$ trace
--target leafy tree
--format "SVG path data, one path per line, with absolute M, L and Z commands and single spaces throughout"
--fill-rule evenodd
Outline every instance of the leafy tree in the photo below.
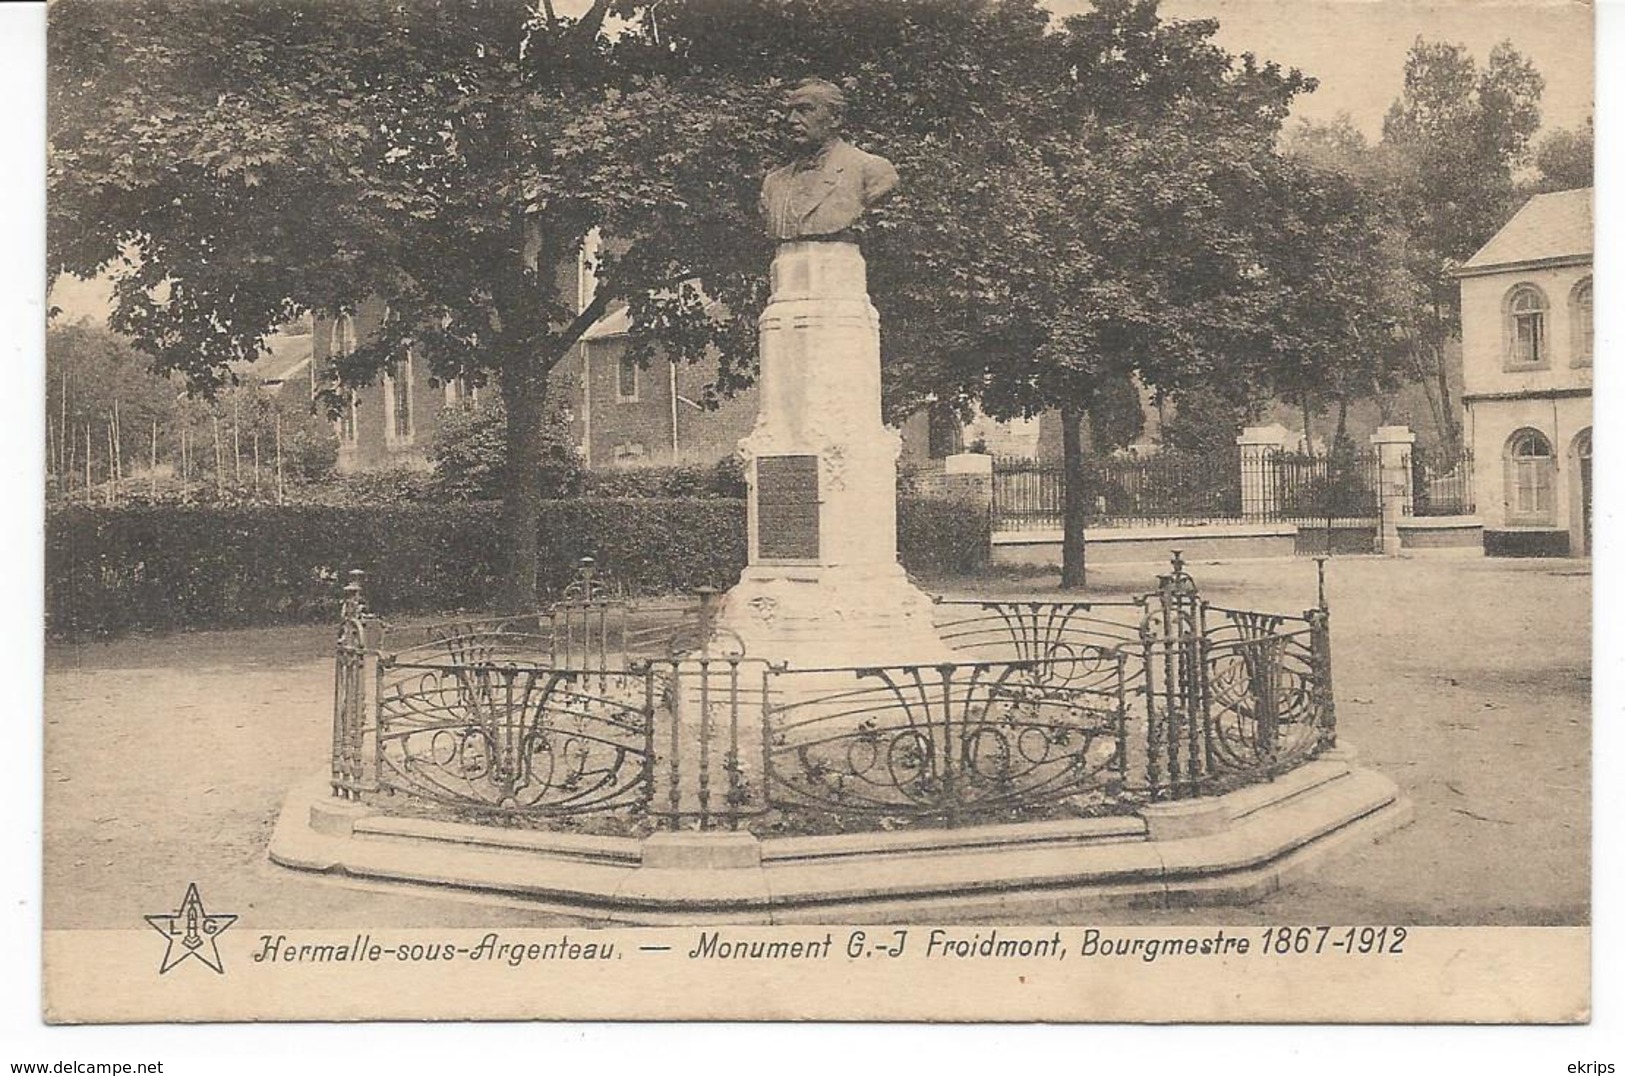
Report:
M 1162 393 L 1216 383 L 1251 386 L 1264 377 L 1268 275 L 1262 272 L 1261 223 L 1274 203 L 1275 141 L 1292 96 L 1313 85 L 1300 74 L 1227 53 L 1212 42 L 1212 21 L 1164 22 L 1154 0 L 1100 0 L 1093 11 L 1070 18 L 1023 65 L 1033 79 L 1003 123 L 1010 164 L 982 210 L 1004 233 L 988 237 L 1002 260 L 985 286 L 1002 311 L 995 340 L 936 352 L 946 368 L 936 372 L 997 418 L 1061 409 L 1065 469 L 1062 586 L 1084 583 L 1084 529 L 1089 503 L 1082 431 L 1084 417 L 1136 379 Z
M 1588 116 L 1581 128 L 1554 130 L 1541 140 L 1533 157 L 1538 176 L 1529 193 L 1539 193 L 1592 187 L 1594 180 L 1594 121 Z
M 1405 369 L 1400 329 L 1409 313 L 1410 295 L 1403 272 L 1403 234 L 1383 200 L 1383 184 L 1372 153 L 1346 116 L 1326 127 L 1301 122 L 1285 139 L 1280 213 L 1272 218 L 1268 265 L 1275 287 L 1275 307 L 1271 315 L 1271 382 L 1276 393 L 1302 406 L 1306 439 L 1311 434 L 1311 416 L 1331 404 L 1338 409 L 1333 444 L 1344 442 L 1350 404 L 1397 388 Z
M 268 329 L 307 309 L 333 314 L 378 296 L 391 312 L 381 331 L 338 365 L 343 381 L 362 384 L 410 344 L 439 377 L 472 376 L 497 385 L 507 416 L 504 529 L 515 605 L 534 598 L 538 484 L 530 480 L 547 452 L 543 403 L 549 374 L 611 303 L 629 303 L 636 355 L 721 356 L 720 388 L 744 384 L 754 375 L 755 327 L 770 250 L 753 219 L 756 185 L 778 151 L 771 117 L 787 81 L 816 72 L 854 87 L 853 126 L 907 176 L 903 193 L 874 225 L 871 287 L 886 317 L 892 412 L 955 379 L 915 376 L 941 346 L 960 357 L 982 343 L 1000 355 L 1027 347 L 1046 312 L 1026 302 L 1033 239 L 1052 219 L 1048 191 L 1006 201 L 1039 151 L 1014 138 L 1040 115 L 1026 99 L 1044 84 L 1048 16 L 1028 0 L 936 0 L 884 7 L 859 0 L 615 3 L 621 33 L 603 34 L 609 0 L 572 19 L 518 0 L 312 3 L 63 0 L 53 7 L 50 46 L 49 254 L 51 271 L 117 271 L 115 326 L 204 394 L 222 387 L 229 362 L 251 359 Z M 599 286 L 583 308 L 575 289 L 580 257 L 591 259 Z
M 1543 80 L 1535 68 L 1506 41 L 1494 46 L 1483 69 L 1462 46 L 1416 39 L 1407 58 L 1403 93 L 1386 115 L 1381 146 L 1387 159 L 1395 209 L 1406 228 L 1405 262 L 1416 313 L 1402 329 L 1413 376 L 1426 387 L 1443 444 L 1451 453 L 1460 447 L 1460 431 L 1445 364 L 1445 342 L 1460 335 L 1459 288 L 1451 273 L 1506 222 L 1515 202 L 1515 172 L 1528 156 L 1530 140 L 1539 126 Z
M 510 0 L 465 4 L 362 2 L 286 6 L 239 0 L 211 4 L 142 0 L 116 5 L 69 0 L 51 10 L 50 268 L 85 274 L 117 266 L 115 326 L 206 395 L 226 384 L 228 363 L 252 359 L 268 329 L 306 309 L 336 314 L 376 295 L 391 311 L 383 329 L 338 366 L 345 383 L 364 383 L 411 344 L 440 376 L 487 376 L 498 386 L 507 414 L 505 529 L 516 605 L 534 600 L 539 485 L 531 479 L 548 449 L 543 407 L 548 374 L 614 299 L 687 278 L 697 243 L 671 242 L 673 235 L 716 235 L 711 206 L 742 203 L 763 126 L 760 108 L 735 129 L 738 111 L 693 107 L 707 80 L 678 88 L 665 83 L 660 68 L 675 62 L 635 32 L 616 44 L 600 36 L 607 0 L 571 20 Z M 581 310 L 573 273 L 585 236 L 596 226 L 616 253 L 599 259 L 599 294 Z

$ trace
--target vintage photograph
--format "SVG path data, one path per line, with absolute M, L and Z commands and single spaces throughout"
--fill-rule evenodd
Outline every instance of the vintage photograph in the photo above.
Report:
M 1592 1019 L 1593 6 L 1571 0 L 54 0 L 46 12 L 42 1018 L 49 1024 L 312 1020 L 768 1020 L 1579 1024 Z

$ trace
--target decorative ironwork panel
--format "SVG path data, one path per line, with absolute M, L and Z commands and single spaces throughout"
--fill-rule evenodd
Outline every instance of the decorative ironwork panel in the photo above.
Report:
M 1242 611 L 1215 610 L 1219 623 L 1211 630 L 1206 653 L 1206 678 L 1210 695 L 1208 767 L 1216 777 L 1270 776 L 1295 766 L 1333 742 L 1335 732 L 1330 701 L 1329 673 L 1318 656 L 1317 627 L 1309 620 Z
M 456 622 L 428 628 L 423 642 L 393 655 L 380 652 L 382 622 L 365 609 L 360 572 L 347 587 L 336 651 L 331 771 L 333 795 L 351 800 L 377 792 L 400 793 L 463 812 L 540 819 L 615 812 L 644 824 L 706 828 L 766 825 L 773 831 L 1023 819 L 1049 811 L 1124 812 L 1149 799 L 1210 795 L 1278 775 L 1336 743 L 1330 630 L 1322 559 L 1318 606 L 1298 616 L 1221 608 L 1203 600 L 1178 554 L 1154 591 L 1125 602 L 939 602 L 940 635 L 967 660 L 924 666 L 799 670 L 748 663 L 738 640 L 716 626 L 717 594 L 701 591 L 693 602 L 634 608 L 611 597 L 586 563 L 578 587 L 542 616 Z
M 423 626 L 419 641 L 394 651 L 395 660 L 410 663 L 416 661 L 474 665 L 506 661 L 535 662 L 548 653 L 550 642 L 549 624 L 545 618 L 522 614 L 509 616 L 447 620 Z
M 1096 602 L 992 601 L 988 602 L 944 601 L 936 606 L 936 622 L 940 638 L 951 648 L 974 660 L 1005 661 L 1089 660 L 1086 655 L 1136 641 L 1143 602 Z
M 611 810 L 647 803 L 653 760 L 653 710 L 657 693 L 653 671 L 564 670 L 517 664 L 389 664 L 378 702 L 379 787 L 454 806 L 514 814 L 561 815 Z
M 1123 795 L 1126 752 L 1122 697 L 1115 685 L 1099 689 L 1070 685 L 1077 670 L 1070 661 L 901 667 L 854 670 L 854 687 L 808 698 L 808 686 L 823 683 L 827 673 L 768 673 L 766 691 L 770 698 L 794 700 L 772 707 L 767 718 L 764 763 L 768 802 L 776 807 L 957 823 L 966 819 L 1013 814 L 1078 796 L 1102 805 Z M 1121 668 L 1119 655 L 1108 655 L 1114 672 Z
M 820 554 L 818 457 L 814 455 L 761 456 L 756 463 L 756 489 L 759 556 L 772 559 L 817 560 Z

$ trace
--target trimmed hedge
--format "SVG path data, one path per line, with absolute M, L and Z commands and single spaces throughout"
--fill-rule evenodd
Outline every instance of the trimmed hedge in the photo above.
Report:
M 957 499 L 901 497 L 898 502 L 897 525 L 899 557 L 906 569 L 912 573 L 929 577 L 968 575 L 987 569 L 991 556 L 991 517 L 987 504 Z
M 456 503 L 445 505 L 365 506 L 75 506 L 53 511 L 47 517 L 45 610 L 48 633 L 59 636 L 248 626 L 333 619 L 347 570 L 366 570 L 368 603 L 383 615 L 503 607 L 499 504 Z M 744 501 L 708 498 L 680 500 L 569 500 L 544 503 L 539 546 L 539 577 L 544 594 L 555 595 L 571 580 L 581 556 L 592 555 L 614 580 L 635 593 L 666 593 L 732 585 L 746 562 Z M 986 566 L 989 528 L 985 513 L 954 502 L 904 500 L 899 508 L 899 545 L 909 570 L 930 575 L 961 574 Z

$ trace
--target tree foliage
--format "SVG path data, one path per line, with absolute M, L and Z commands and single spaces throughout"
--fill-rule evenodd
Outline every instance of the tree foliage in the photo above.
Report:
M 1333 440 L 1343 439 L 1350 404 L 1396 389 L 1407 371 L 1402 328 L 1412 313 L 1413 294 L 1403 270 L 1404 232 L 1385 197 L 1386 188 L 1377 161 L 1362 137 L 1345 116 L 1325 126 L 1301 122 L 1285 138 L 1278 214 L 1272 218 L 1271 261 L 1275 302 L 1270 315 L 1271 386 L 1277 395 L 1302 407 L 1307 416 L 1334 405 L 1339 418 Z
M 1554 130 L 1542 139 L 1535 150 L 1534 159 L 1537 175 L 1529 193 L 1541 193 L 1592 187 L 1594 180 L 1594 121 L 1589 116 L 1580 128 Z
M 1528 157 L 1530 142 L 1540 123 L 1541 75 L 1508 41 L 1493 47 L 1482 69 L 1463 46 L 1416 39 L 1407 58 L 1403 93 L 1385 116 L 1382 145 L 1395 210 L 1405 229 L 1404 267 L 1409 279 L 1415 313 L 1403 328 L 1411 373 L 1426 387 L 1447 452 L 1460 446 L 1460 433 L 1446 370 L 1446 341 L 1460 338 L 1459 288 L 1451 273 L 1503 225 L 1516 206 L 1516 172 Z
M 338 377 L 364 383 L 411 345 L 436 375 L 494 383 L 504 406 L 504 529 L 515 605 L 535 596 L 536 474 L 549 453 L 545 401 L 548 375 L 612 303 L 629 305 L 635 356 L 718 357 L 722 390 L 750 381 L 770 249 L 753 217 L 759 177 L 785 153 L 774 116 L 784 86 L 814 73 L 847 86 L 856 141 L 896 163 L 904 185 L 868 223 L 869 286 L 882 315 L 887 411 L 895 418 L 931 398 L 1005 417 L 1061 407 L 1071 428 L 1135 380 L 1164 393 L 1267 384 L 1287 359 L 1270 320 L 1296 317 L 1289 362 L 1309 371 L 1331 336 L 1369 331 L 1283 299 L 1315 235 L 1345 229 L 1348 194 L 1329 179 L 1283 167 L 1276 140 L 1290 104 L 1313 80 L 1216 46 L 1213 21 L 1165 21 L 1154 0 L 1106 0 L 1058 25 L 1032 0 L 733 0 L 596 0 L 577 18 L 519 0 L 319 0 L 271 5 L 255 0 L 61 0 L 51 8 L 48 268 L 83 275 L 111 269 L 117 277 L 114 325 L 203 394 L 225 385 L 229 363 L 253 358 L 269 330 L 306 309 L 334 315 L 376 296 L 391 312 L 379 332 L 340 363 Z M 1516 68 L 1501 59 L 1480 97 L 1520 102 Z M 1394 121 L 1396 134 L 1427 129 L 1421 104 Z M 590 300 L 576 288 L 583 259 L 598 281 Z M 1081 515 L 1067 529 L 1081 553 Z

